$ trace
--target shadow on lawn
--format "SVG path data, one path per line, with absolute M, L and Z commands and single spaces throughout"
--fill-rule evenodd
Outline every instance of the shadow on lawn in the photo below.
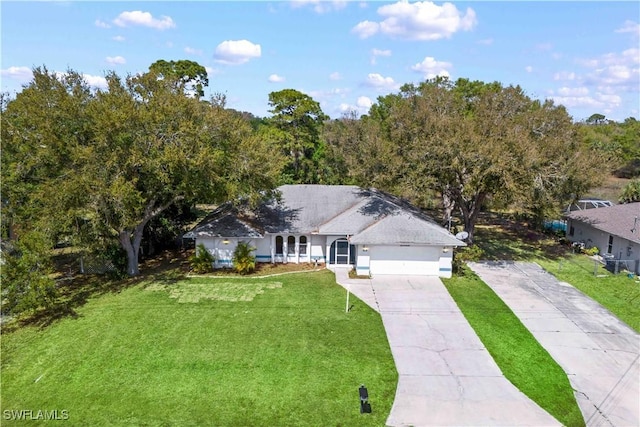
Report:
M 484 251 L 483 259 L 487 260 L 526 261 L 535 258 L 544 258 L 552 260 L 563 258 L 571 252 L 571 248 L 556 235 L 535 230 L 531 225 L 525 222 L 515 220 L 501 214 L 485 212 L 479 219 L 476 229 L 474 243 Z
M 78 273 L 68 274 L 57 280 L 59 293 L 58 301 L 49 308 L 40 310 L 28 316 L 22 317 L 10 323 L 2 325 L 2 333 L 9 333 L 26 326 L 33 326 L 44 328 L 63 318 L 75 318 L 79 317 L 76 310 L 85 304 L 90 298 L 111 293 L 117 293 L 146 281 L 151 281 L 164 284 L 170 284 L 185 278 L 189 270 L 187 251 L 166 251 L 156 257 L 141 262 L 139 276 L 120 279 L 111 278 L 107 275 L 85 275 Z M 62 257 L 56 261 L 58 271 L 72 271 L 70 257 Z

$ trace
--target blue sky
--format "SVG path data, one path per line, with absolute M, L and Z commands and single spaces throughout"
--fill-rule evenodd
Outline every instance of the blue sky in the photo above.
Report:
M 351 109 L 364 114 L 378 96 L 396 92 L 403 83 L 416 83 L 436 75 L 520 85 L 531 98 L 550 98 L 566 107 L 575 120 L 582 120 L 597 112 L 616 120 L 639 116 L 640 62 L 640 3 L 635 1 L 619 2 L 547 2 L 483 1 L 442 3 L 414 2 L 308 1 L 210 2 L 64 2 L 1 2 L 1 89 L 13 95 L 30 80 L 32 67 L 45 65 L 51 71 L 75 70 L 85 74 L 88 83 L 102 88 L 106 71 L 112 70 L 122 75 L 144 72 L 156 60 L 190 59 L 208 68 L 210 82 L 206 97 L 217 91 L 226 94 L 229 107 L 268 117 L 268 93 L 287 88 L 298 89 L 319 101 L 324 112 L 334 118 Z

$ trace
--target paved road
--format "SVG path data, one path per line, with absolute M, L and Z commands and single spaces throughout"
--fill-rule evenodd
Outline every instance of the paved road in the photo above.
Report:
M 540 343 L 566 372 L 587 425 L 600 426 L 640 426 L 640 335 L 633 330 L 600 305 L 567 283 L 562 283 L 534 263 L 503 263 L 471 263 L 471 267 L 514 312 Z
M 438 278 L 414 276 L 379 276 L 371 280 L 349 280 L 345 269 L 336 269 L 336 280 L 381 314 L 399 376 L 394 403 L 386 425 L 395 426 L 547 426 L 560 425 L 556 420 L 513 386 L 503 375 Z

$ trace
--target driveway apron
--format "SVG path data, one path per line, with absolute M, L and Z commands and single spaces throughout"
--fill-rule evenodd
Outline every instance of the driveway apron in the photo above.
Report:
M 503 263 L 473 263 L 469 265 L 512 310 L 540 343 L 566 372 L 587 425 L 600 426 L 640 426 L 640 335 L 600 305 L 569 284 L 561 282 L 534 263 Z
M 386 425 L 395 426 L 550 426 L 559 424 L 554 418 L 518 390 L 504 377 L 492 358 L 464 317 L 440 280 L 434 277 L 412 276 L 378 276 L 372 279 L 348 279 L 346 272 L 336 269 L 337 281 L 373 308 L 380 312 L 399 376 L 395 399 Z

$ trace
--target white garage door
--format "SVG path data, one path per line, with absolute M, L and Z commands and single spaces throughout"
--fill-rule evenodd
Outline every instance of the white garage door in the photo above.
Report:
M 439 264 L 440 248 L 436 247 L 416 246 L 374 246 L 370 248 L 370 271 L 372 275 L 399 274 L 424 275 L 438 276 L 439 272 Z

